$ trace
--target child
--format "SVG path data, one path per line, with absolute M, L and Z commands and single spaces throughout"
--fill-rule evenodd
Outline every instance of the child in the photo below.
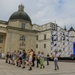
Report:
M 40 61 L 40 69 L 45 68 L 44 63 L 44 54 L 45 53 L 41 52 Z

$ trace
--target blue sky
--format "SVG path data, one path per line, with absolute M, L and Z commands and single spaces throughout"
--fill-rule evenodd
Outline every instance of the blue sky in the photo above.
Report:
M 12 13 L 18 10 L 18 5 L 23 4 L 25 8 L 25 10 L 24 8 L 25 12 L 27 12 L 31 19 L 33 24 L 35 23 L 39 25 L 40 25 L 50 22 L 55 22 L 56 20 L 56 22 L 59 26 L 64 27 L 66 24 L 67 28 L 70 28 L 71 26 L 75 27 L 75 0 L 0 0 L 0 20 L 3 20 L 8 21 L 8 20 Z

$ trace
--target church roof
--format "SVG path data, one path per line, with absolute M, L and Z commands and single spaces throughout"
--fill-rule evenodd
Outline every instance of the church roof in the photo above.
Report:
M 75 31 L 73 27 L 72 27 L 67 31 Z
M 0 20 L 0 24 L 4 24 L 7 25 L 8 23 L 9 22 L 5 21 Z

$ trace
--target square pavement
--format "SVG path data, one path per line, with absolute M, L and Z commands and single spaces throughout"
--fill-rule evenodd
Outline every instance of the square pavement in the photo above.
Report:
M 35 67 L 34 66 L 32 71 L 28 71 L 29 67 L 29 65 L 28 67 L 27 65 L 25 69 L 20 68 L 15 65 L 12 65 L 5 63 L 5 60 L 0 59 L 0 75 L 75 75 L 75 63 L 69 62 L 61 62 L 57 63 L 59 64 L 59 67 L 60 69 L 56 71 L 54 69 L 54 62 L 52 61 L 50 61 L 50 65 L 48 66 L 46 65 L 46 61 L 45 64 L 45 68 L 43 69 L 37 68 Z M 36 62 L 35 61 L 35 63 L 36 63 Z

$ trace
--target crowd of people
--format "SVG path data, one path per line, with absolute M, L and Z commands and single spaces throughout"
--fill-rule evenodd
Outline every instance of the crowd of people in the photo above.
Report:
M 35 60 L 37 60 L 37 67 L 41 66 L 40 67 L 40 69 L 45 68 L 44 63 L 44 53 L 42 51 L 40 54 L 40 50 L 36 56 L 35 50 L 34 52 L 31 48 L 31 50 L 29 50 L 26 52 L 25 50 L 21 51 L 16 51 L 18 52 L 15 51 L 11 53 L 12 52 L 7 52 L 6 57 L 6 63 L 14 65 L 18 65 L 16 66 L 21 67 L 24 69 L 26 64 L 27 65 L 30 67 L 29 70 L 32 70 L 32 67 L 36 66 L 35 65 Z
M 28 50 L 27 53 L 25 50 L 19 51 L 15 52 L 17 51 L 11 52 L 7 52 L 6 55 L 6 63 L 18 66 L 18 67 L 22 67 L 24 69 L 26 65 L 29 66 L 29 69 L 27 70 L 31 71 L 32 69 L 33 66 L 34 68 L 35 64 L 35 59 L 37 63 L 36 62 L 36 67 L 40 67 L 40 69 L 41 69 L 45 68 L 44 61 L 45 60 L 44 53 L 39 51 L 38 51 L 37 55 L 35 52 L 36 51 L 34 51 L 31 49 L 32 50 Z M 55 70 L 59 69 L 58 63 L 56 62 L 58 62 L 58 58 L 56 54 L 56 51 L 54 57 Z M 49 58 L 50 58 L 49 54 L 47 54 L 47 65 L 49 65 Z

